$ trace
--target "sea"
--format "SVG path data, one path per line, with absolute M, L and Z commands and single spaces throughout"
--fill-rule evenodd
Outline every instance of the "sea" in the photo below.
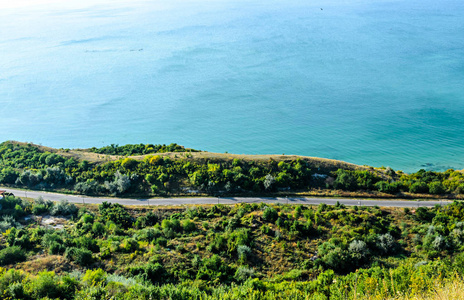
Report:
M 212 152 L 244 154 L 291 154 L 328 158 L 377 167 L 386 166 L 405 171 L 464 169 L 464 0 L 146 0 L 0 0 L 0 141 L 13 140 L 60 148 L 82 148 L 131 143 L 176 144 Z

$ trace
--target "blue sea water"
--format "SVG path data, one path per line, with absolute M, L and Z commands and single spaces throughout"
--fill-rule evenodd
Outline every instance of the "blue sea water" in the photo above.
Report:
M 212 152 L 259 154 L 295 154 L 344 160 L 352 163 L 391 167 L 408 171 L 416 171 L 421 168 L 439 170 L 464 168 L 464 0 L 323 0 L 246 0 L 61 0 L 17 0 L 0 2 L 0 140 L 16 140 L 63 148 L 77 148 L 132 143 L 175 143 Z

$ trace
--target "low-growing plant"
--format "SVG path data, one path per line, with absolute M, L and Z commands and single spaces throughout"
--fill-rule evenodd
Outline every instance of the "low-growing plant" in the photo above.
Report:
M 15 264 L 15 263 L 24 261 L 26 258 L 26 254 L 24 250 L 17 246 L 11 246 L 0 250 L 0 265 Z

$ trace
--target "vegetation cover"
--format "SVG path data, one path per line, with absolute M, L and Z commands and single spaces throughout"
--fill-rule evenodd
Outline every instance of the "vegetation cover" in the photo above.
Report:
M 130 156 L 135 155 L 143 155 L 155 153 L 178 152 L 198 152 L 198 150 L 190 149 L 186 149 L 182 146 L 173 143 L 169 145 L 138 144 L 129 144 L 121 146 L 116 144 L 112 144 L 108 146 L 100 148 L 92 147 L 88 151 L 101 154 Z
M 66 202 L 53 203 L 39 198 L 31 201 L 11 196 L 1 200 L 0 279 L 1 299 L 286 299 L 382 299 L 433 295 L 445 287 L 459 283 L 464 273 L 464 203 L 458 202 L 443 207 L 408 209 L 355 206 L 351 207 L 322 205 L 316 206 L 251 204 L 147 208 L 125 207 L 118 204 L 104 203 L 98 206 L 77 206 Z M 47 226 L 50 215 L 64 220 L 61 227 Z
M 157 196 L 190 195 L 198 194 L 209 195 L 272 195 L 283 194 L 356 195 L 383 197 L 437 197 L 462 198 L 464 191 L 464 175 L 462 171 L 448 170 L 444 172 L 437 172 L 422 170 L 409 174 L 387 168 L 362 167 L 341 162 L 303 157 L 285 156 L 274 157 L 232 156 L 206 153 L 184 148 L 175 144 L 167 145 L 128 145 L 122 146 L 112 145 L 107 147 L 84 150 L 60 150 L 15 142 L 5 142 L 0 145 L 0 184 L 35 189 L 61 190 L 90 195 Z

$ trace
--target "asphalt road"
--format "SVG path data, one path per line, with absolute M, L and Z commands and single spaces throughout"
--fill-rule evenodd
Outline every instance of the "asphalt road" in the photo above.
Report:
M 334 205 L 338 202 L 345 205 L 352 206 L 357 205 L 362 206 L 403 207 L 431 207 L 437 205 L 445 205 L 451 203 L 450 201 L 426 201 L 404 200 L 377 200 L 357 199 L 335 198 L 319 198 L 297 197 L 290 197 L 286 198 L 282 197 L 219 197 L 173 198 L 161 198 L 139 199 L 116 198 L 94 197 L 71 195 L 38 191 L 12 189 L 0 187 L 1 190 L 5 190 L 12 193 L 18 197 L 35 198 L 42 197 L 47 200 L 56 201 L 67 200 L 73 203 L 100 204 L 105 201 L 113 203 L 118 203 L 124 205 L 182 205 L 205 204 L 235 204 L 244 202 L 249 203 L 262 203 L 260 202 L 271 203 L 317 205 L 324 203 L 328 205 Z

